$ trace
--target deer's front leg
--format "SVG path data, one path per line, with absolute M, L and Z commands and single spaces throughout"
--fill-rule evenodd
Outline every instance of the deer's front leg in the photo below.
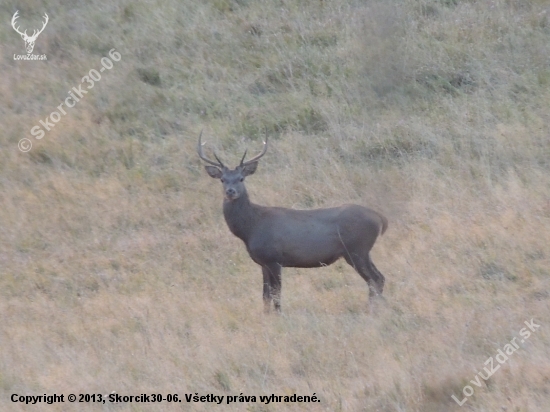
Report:
M 271 300 L 273 300 L 275 309 L 277 312 L 281 312 L 281 267 L 278 263 L 274 263 L 263 266 L 262 269 L 264 280 L 264 303 L 267 307 L 268 312 L 270 308 Z M 266 304 L 266 291 L 268 295 L 268 300 Z M 268 285 L 266 289 L 266 284 Z
M 271 307 L 272 296 L 271 293 L 271 275 L 270 271 L 267 266 L 262 266 L 263 282 L 263 290 L 264 312 L 269 314 Z

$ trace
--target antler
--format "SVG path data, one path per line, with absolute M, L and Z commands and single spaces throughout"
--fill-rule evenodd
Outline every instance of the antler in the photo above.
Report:
M 30 37 L 35 39 L 45 28 L 49 20 L 49 18 L 47 14 L 45 12 L 44 18 L 45 16 L 45 22 L 43 23 L 43 27 L 38 31 L 34 30 L 33 35 Z
M 20 28 L 15 26 L 16 21 L 19 16 L 18 15 L 19 11 L 16 11 L 16 12 L 13 17 L 11 22 L 12 26 L 16 32 L 22 36 L 27 36 L 26 31 L 26 29 L 24 33 L 23 33 L 18 29 Z
M 217 162 L 207 159 L 203 153 L 202 147 L 203 149 L 203 144 L 201 143 L 202 131 L 202 129 L 199 136 L 199 138 L 197 150 L 199 157 L 206 162 L 212 165 L 219 167 L 226 168 L 225 166 L 218 157 L 214 151 L 214 157 L 216 158 Z
M 17 18 L 19 18 L 18 13 L 20 12 L 18 11 L 17 10 L 13 17 L 11 23 L 15 31 L 23 37 L 27 39 L 35 40 L 38 36 L 45 28 L 49 20 L 47 13 L 46 12 L 44 16 L 45 20 L 43 24 L 43 26 L 39 31 L 35 30 L 34 29 L 32 37 L 27 35 L 27 31 L 26 29 L 23 33 L 19 30 L 19 26 L 15 26 Z
M 266 153 L 267 149 L 267 141 L 268 139 L 266 134 L 266 138 L 264 142 L 263 143 L 263 149 L 261 153 L 249 160 L 243 163 L 245 157 L 247 152 L 246 149 L 241 161 L 240 166 L 245 166 L 250 164 L 260 159 Z

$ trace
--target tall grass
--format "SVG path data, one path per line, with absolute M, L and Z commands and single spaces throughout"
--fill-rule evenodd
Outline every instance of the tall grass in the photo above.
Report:
M 89 2 L 6 1 L 0 4 L 1 24 L 0 143 L 0 410 L 67 410 L 68 405 L 28 406 L 10 403 L 10 394 L 79 393 L 190 393 L 228 395 L 318 395 L 320 404 L 275 404 L 77 405 L 74 410 L 232 410 L 273 411 L 290 409 L 344 411 L 545 411 L 549 402 L 550 350 L 550 126 L 550 1 L 449 1 L 437 0 L 345 1 L 189 0 Z M 253 201 L 266 205 L 309 208 L 355 203 L 371 206 L 388 216 L 391 226 L 372 251 L 373 259 L 386 278 L 386 303 L 375 315 L 368 310 L 367 284 L 343 261 L 323 269 L 284 269 L 281 317 L 262 315 L 260 268 L 250 260 L 241 242 L 230 234 L 221 215 L 222 188 L 205 174 L 195 152 L 199 130 L 228 164 L 236 164 L 245 149 L 260 150 L 262 136 L 270 136 L 270 149 L 247 184 Z M 48 116 L 113 47 L 123 57 L 40 141 L 30 135 L 30 129 Z M 460 408 L 453 400 L 484 366 L 532 317 L 542 327 Z M 23 54 L 23 41 L 7 23 L 17 9 L 29 29 L 47 11 L 51 21 L 37 40 L 34 53 L 47 54 L 47 62 L 13 61 L 13 54 Z M 21 154 L 16 145 L 23 136 L 32 140 L 32 151 Z

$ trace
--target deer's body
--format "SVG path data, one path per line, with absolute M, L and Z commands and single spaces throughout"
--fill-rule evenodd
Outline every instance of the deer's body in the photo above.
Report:
M 371 261 L 369 253 L 378 236 L 385 232 L 388 223 L 385 217 L 373 210 L 357 205 L 350 204 L 332 208 L 308 210 L 297 210 L 285 208 L 260 206 L 252 203 L 244 186 L 244 178 L 255 172 L 259 158 L 264 155 L 268 144 L 264 143 L 264 151 L 253 159 L 243 164 L 244 158 L 236 169 L 230 170 L 223 165 L 216 156 L 219 163 L 212 162 L 203 156 L 199 138 L 199 156 L 214 166 L 205 166 L 211 177 L 222 179 L 225 191 L 223 209 L 225 220 L 232 233 L 243 241 L 252 260 L 262 267 L 264 283 L 263 298 L 268 311 L 274 299 L 275 309 L 280 310 L 281 275 L 281 267 L 309 268 L 330 265 L 342 257 L 368 282 L 370 297 L 381 295 L 384 287 L 384 278 Z
M 386 219 L 375 211 L 353 204 L 332 208 L 309 210 L 297 210 L 278 207 L 265 207 L 251 203 L 246 193 L 235 201 L 225 200 L 223 208 L 225 219 L 232 233 L 243 241 L 251 258 L 259 265 L 278 263 L 282 267 L 311 268 L 329 265 L 349 253 L 358 252 L 347 248 L 370 249 L 379 233 L 383 233 L 388 225 Z M 375 236 L 367 236 L 371 233 Z

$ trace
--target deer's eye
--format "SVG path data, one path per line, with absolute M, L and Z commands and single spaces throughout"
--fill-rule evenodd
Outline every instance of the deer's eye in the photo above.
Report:
M 244 178 L 242 176 L 239 181 L 242 182 L 243 182 Z
M 225 179 L 223 178 L 220 179 L 222 183 L 225 183 Z

